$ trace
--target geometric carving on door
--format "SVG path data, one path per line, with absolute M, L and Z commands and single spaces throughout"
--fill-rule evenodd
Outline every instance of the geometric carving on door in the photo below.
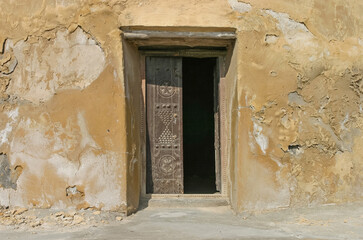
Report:
M 159 138 L 158 141 L 159 144 L 171 144 L 175 141 L 174 140 L 173 135 L 169 128 L 165 128 Z M 169 148 L 171 148 L 171 145 L 170 146 Z
M 173 96 L 175 92 L 175 88 L 171 86 L 171 82 L 169 81 L 165 81 L 159 86 L 158 87 L 158 93 L 163 97 L 167 97 L 165 98 L 171 97 Z
M 183 181 L 183 170 L 182 115 L 182 59 L 171 57 L 146 57 L 146 71 L 147 119 L 147 136 L 149 145 L 147 155 L 147 192 L 163 194 L 170 193 L 175 193 L 179 194 L 184 192 Z
M 170 124 L 173 120 L 174 119 L 173 112 L 170 108 L 170 105 L 162 105 L 163 109 L 159 111 L 158 116 L 160 117 L 161 121 L 165 126 L 165 127 L 158 139 L 158 143 L 161 144 L 173 144 L 175 139 L 169 127 Z
M 177 164 L 176 159 L 172 156 L 168 155 L 164 155 L 160 160 L 159 165 L 161 171 L 167 176 L 173 174 L 175 170 Z
M 168 126 L 170 124 L 173 119 L 172 110 L 170 109 L 163 109 L 159 111 L 158 115 L 162 121 L 165 125 L 166 126 Z M 165 104 L 163 107 L 167 107 Z

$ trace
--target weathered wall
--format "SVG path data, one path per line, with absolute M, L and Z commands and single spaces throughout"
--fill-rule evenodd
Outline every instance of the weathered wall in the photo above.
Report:
M 362 2 L 358 0 L 304 1 L 218 0 L 214 1 L 200 0 L 175 1 L 155 0 L 122 1 L 82 0 L 36 0 L 22 1 L 2 0 L 0 4 L 0 111 L 0 204 L 43 207 L 83 207 L 87 206 L 126 210 L 129 201 L 129 212 L 137 207 L 140 179 L 140 162 L 143 155 L 140 135 L 141 91 L 128 83 L 137 80 L 138 68 L 127 63 L 137 57 L 132 46 L 122 45 L 120 26 L 163 26 L 228 27 L 236 28 L 237 38 L 226 92 L 233 95 L 225 109 L 230 133 L 228 148 L 230 195 L 232 205 L 237 211 L 259 209 L 362 200 L 363 195 L 362 178 L 363 158 L 360 150 L 363 120 L 361 102 L 362 89 L 363 35 Z M 234 76 L 238 80 L 233 84 Z
M 125 101 L 123 84 L 122 55 L 122 46 L 117 25 L 107 24 L 111 28 L 103 27 L 96 15 L 103 19 L 112 16 L 102 5 L 95 15 L 83 16 L 90 12 L 90 5 L 68 1 L 28 1 L 23 3 L 11 1 L 2 1 L 0 5 L 1 11 L 1 23 L 0 38 L 4 44 L 0 57 L 1 65 L 0 79 L 1 83 L 1 115 L 0 148 L 3 173 L 0 177 L 0 205 L 8 205 L 46 207 L 94 207 L 108 209 L 126 209 L 126 161 L 128 157 L 126 149 Z
M 330 1 L 328 5 L 322 4 L 317 1 L 308 1 L 301 4 L 295 1 L 273 5 L 266 2 L 264 10 L 260 10 L 260 2 L 244 17 L 240 26 L 238 46 L 241 55 L 239 89 L 239 103 L 240 109 L 239 134 L 240 138 L 239 145 L 240 176 L 238 189 L 241 193 L 237 209 L 258 209 L 307 205 L 358 200 L 362 200 L 361 172 L 363 160 L 359 155 L 358 147 L 362 138 L 360 133 L 362 116 L 359 85 L 362 78 L 360 66 L 363 61 L 359 27 L 362 23 L 359 15 L 347 8 L 351 3 L 362 10 L 362 4 L 350 0 L 348 4 L 338 1 Z M 254 10 L 260 13 L 258 17 L 253 15 Z M 325 21 L 328 25 L 320 24 Z

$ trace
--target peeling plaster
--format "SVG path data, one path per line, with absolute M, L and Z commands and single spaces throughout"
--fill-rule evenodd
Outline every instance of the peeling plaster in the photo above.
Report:
M 251 11 L 252 7 L 251 4 L 242 2 L 237 0 L 228 0 L 229 5 L 231 6 L 233 10 L 238 12 L 241 13 L 245 13 Z
M 279 36 L 278 36 L 274 34 L 266 34 L 265 38 L 265 42 L 268 44 L 275 44 L 278 40 Z
M 253 135 L 263 154 L 266 154 L 266 149 L 268 148 L 269 140 L 267 136 L 263 135 L 262 130 L 262 126 L 261 126 L 254 122 L 253 125 Z
M 306 106 L 307 104 L 304 100 L 301 95 L 300 95 L 296 92 L 292 92 L 288 94 L 288 98 L 289 104 L 296 104 L 300 106 Z
M 14 123 L 16 122 L 19 114 L 19 109 L 18 107 L 6 113 L 9 118 L 10 118 L 10 122 L 7 122 L 5 127 L 4 129 L 0 131 L 0 145 L 1 147 L 4 143 L 8 143 L 8 137 L 11 132 L 12 132 Z
M 62 197 L 55 198 L 50 194 L 45 198 L 41 195 L 37 195 L 36 199 L 39 206 L 46 206 L 51 203 L 53 208 L 63 208 L 69 205 L 66 198 L 66 188 L 70 186 L 83 186 L 82 195 L 81 203 L 105 209 L 113 209 L 119 206 L 126 204 L 122 199 L 120 188 L 119 174 L 117 170 L 121 167 L 119 163 L 120 155 L 116 153 L 108 151 L 101 151 L 96 149 L 96 145 L 89 132 L 84 117 L 82 113 L 77 113 L 76 121 L 79 131 L 74 125 L 72 134 L 77 134 L 78 130 L 81 137 L 79 144 L 79 155 L 76 161 L 71 161 L 68 157 L 71 153 L 69 149 L 57 145 L 62 144 L 62 138 L 70 133 L 63 129 L 57 129 L 61 134 L 50 139 L 47 135 L 49 128 L 31 119 L 21 120 L 18 126 L 18 131 L 24 132 L 24 137 L 14 139 L 11 145 L 11 164 L 17 164 L 19 160 L 27 166 L 25 170 L 18 180 L 18 191 L 12 194 L 13 202 L 21 206 L 29 206 L 28 200 L 25 196 L 26 192 L 31 191 L 37 192 L 44 190 L 44 186 L 40 185 L 42 181 L 50 181 L 49 177 L 58 182 L 52 187 L 54 191 L 63 193 Z M 36 190 L 24 189 L 29 183 L 30 178 Z M 47 175 L 51 170 L 53 174 L 51 176 Z M 43 179 L 38 177 L 43 175 Z M 75 201 L 73 197 L 71 201 Z
M 49 100 L 57 91 L 67 89 L 83 89 L 90 85 L 95 80 L 96 80 L 105 67 L 105 55 L 102 49 L 97 45 L 96 41 L 89 37 L 81 28 L 77 28 L 74 32 L 70 33 L 64 30 L 57 31 L 54 40 L 49 40 L 41 39 L 32 45 L 29 41 L 22 40 L 14 44 L 11 40 L 6 42 L 6 49 L 12 50 L 18 62 L 18 66 L 12 74 L 12 79 L 7 89 L 7 93 L 32 102 L 37 104 Z
M 297 22 L 291 19 L 289 15 L 286 13 L 280 13 L 270 10 L 265 10 L 266 13 L 270 15 L 278 21 L 278 25 L 277 23 L 278 28 L 282 31 L 284 37 L 287 42 L 292 45 L 298 43 L 302 45 L 308 44 L 314 38 L 313 34 L 309 31 L 305 25 L 305 24 Z
M 349 114 L 348 112 L 345 116 L 344 120 L 341 122 L 341 127 L 340 125 L 341 130 L 348 130 L 348 129 L 345 125 L 349 120 Z

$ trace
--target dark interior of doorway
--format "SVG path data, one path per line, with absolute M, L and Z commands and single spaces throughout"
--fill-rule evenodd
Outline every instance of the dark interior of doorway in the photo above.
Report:
M 215 100 L 214 87 L 214 78 L 216 63 L 216 58 L 183 58 L 183 125 L 183 139 L 184 171 L 184 194 L 209 194 L 216 193 L 215 153 L 214 142 L 215 141 L 214 134 L 215 127 L 214 112 L 214 104 Z

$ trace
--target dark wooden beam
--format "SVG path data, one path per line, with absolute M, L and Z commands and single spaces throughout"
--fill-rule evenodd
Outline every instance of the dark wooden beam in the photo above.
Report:
M 140 53 L 147 56 L 164 56 L 185 57 L 198 57 L 196 58 L 215 57 L 224 56 L 227 54 L 227 50 L 207 49 L 183 49 L 179 50 L 167 49 L 151 49 L 143 50 L 139 49 Z
M 227 39 L 231 40 L 236 39 L 236 36 L 234 32 L 194 32 L 160 31 L 156 31 L 138 30 L 134 30 L 136 31 L 124 32 L 123 34 L 124 38 L 129 40 L 144 39 L 160 38 L 175 39 L 187 38 L 210 39 Z

